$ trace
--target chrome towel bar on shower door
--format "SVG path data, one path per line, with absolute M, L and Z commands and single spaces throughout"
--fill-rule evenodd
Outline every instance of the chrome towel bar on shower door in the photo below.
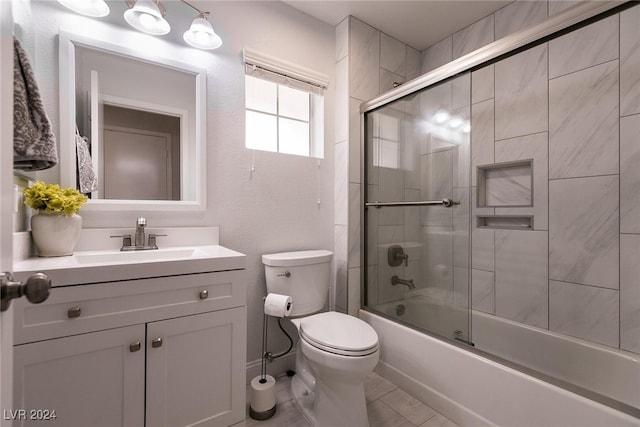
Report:
M 410 202 L 412 201 L 400 202 L 369 202 L 365 203 L 365 207 L 374 207 L 378 208 L 387 207 L 394 207 L 417 206 L 436 206 L 451 207 L 454 205 L 459 205 L 460 203 L 448 198 L 444 198 L 446 199 L 431 201 L 418 201 Z

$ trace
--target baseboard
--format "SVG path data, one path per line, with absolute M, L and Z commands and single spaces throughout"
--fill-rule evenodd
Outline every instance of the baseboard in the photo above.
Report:
M 271 362 L 267 362 L 267 374 L 277 377 L 285 373 L 289 370 L 294 370 L 296 353 L 294 348 L 291 352 L 284 356 Z M 261 374 L 261 360 L 257 358 L 257 360 L 247 363 L 246 372 L 246 381 L 248 385 L 252 379 Z

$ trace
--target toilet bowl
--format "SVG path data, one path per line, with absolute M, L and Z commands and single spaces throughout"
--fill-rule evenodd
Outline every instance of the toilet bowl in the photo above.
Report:
M 298 349 L 314 375 L 315 384 L 298 384 L 294 389 L 294 399 L 297 394 L 313 393 L 313 407 L 309 406 L 309 400 L 295 400 L 301 412 L 305 413 L 313 424 L 319 426 L 344 426 L 365 427 L 369 425 L 367 415 L 364 388 L 364 380 L 373 370 L 379 359 L 378 339 L 376 333 L 369 325 L 357 318 L 334 312 L 326 312 L 291 321 L 298 327 L 299 339 Z
M 296 374 L 291 382 L 295 405 L 312 425 L 320 427 L 369 427 L 364 390 L 364 380 L 373 370 L 379 359 L 378 337 L 372 327 L 358 318 L 335 312 L 319 312 L 326 304 L 329 284 L 330 264 L 332 253 L 328 251 L 300 251 L 263 256 L 268 292 L 278 293 L 291 296 L 293 300 L 292 322 L 296 327 L 299 336 L 296 358 Z

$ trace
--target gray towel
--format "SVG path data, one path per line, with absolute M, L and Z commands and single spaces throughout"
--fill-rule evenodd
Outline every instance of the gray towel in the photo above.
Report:
M 14 168 L 26 171 L 36 171 L 54 167 L 58 161 L 55 136 L 49 119 L 46 113 L 34 75 L 26 54 L 17 38 L 14 37 Z
M 97 178 L 93 166 L 87 139 L 81 136 L 77 128 L 75 137 L 76 145 L 77 162 L 78 184 L 79 191 L 84 194 L 87 194 L 97 190 L 98 187 L 97 182 Z

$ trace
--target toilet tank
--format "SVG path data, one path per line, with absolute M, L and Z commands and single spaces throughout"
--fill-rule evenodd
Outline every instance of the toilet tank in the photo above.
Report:
M 323 250 L 308 250 L 292 252 L 268 254 L 262 256 L 262 261 L 265 266 L 266 285 L 268 293 L 274 293 L 291 296 L 293 304 L 291 317 L 308 315 L 324 309 L 327 301 L 330 279 L 332 251 Z

